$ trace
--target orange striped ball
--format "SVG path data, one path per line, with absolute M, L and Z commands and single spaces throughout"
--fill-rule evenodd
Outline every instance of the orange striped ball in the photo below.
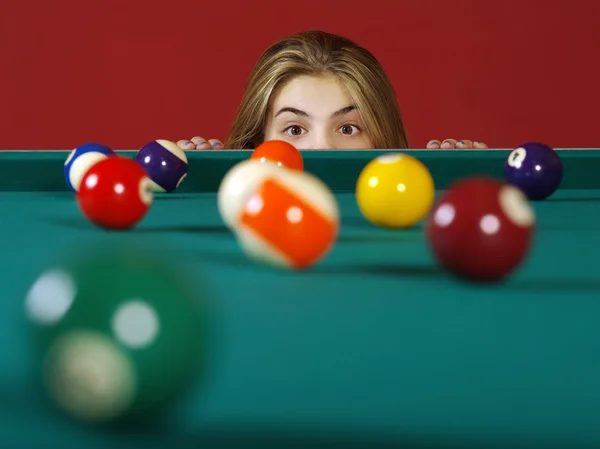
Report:
M 339 207 L 331 190 L 319 179 L 310 173 L 291 170 L 283 170 L 278 173 L 274 172 L 265 176 L 255 188 L 245 203 L 238 218 L 235 231 L 238 242 L 247 255 L 254 260 L 276 266 L 299 270 L 308 268 L 316 264 L 326 256 L 335 244 L 339 231 Z

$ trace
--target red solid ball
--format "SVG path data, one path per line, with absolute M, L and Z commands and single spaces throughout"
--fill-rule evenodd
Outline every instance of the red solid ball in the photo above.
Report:
M 431 250 L 442 267 L 459 277 L 477 281 L 498 281 L 510 274 L 524 261 L 530 249 L 535 228 L 535 214 L 523 192 L 515 187 L 487 177 L 471 177 L 459 181 L 449 187 L 437 202 L 428 218 L 425 228 L 427 240 Z
M 109 229 L 125 229 L 133 227 L 146 215 L 153 201 L 153 195 L 151 181 L 144 169 L 134 160 L 120 156 L 116 156 L 101 161 L 92 166 L 86 173 L 82 180 L 79 192 L 77 194 L 77 201 L 81 211 L 90 221 L 99 226 Z

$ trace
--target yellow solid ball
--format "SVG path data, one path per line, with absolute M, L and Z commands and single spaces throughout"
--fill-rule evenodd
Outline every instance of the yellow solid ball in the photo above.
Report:
M 412 227 L 426 217 L 434 204 L 435 196 L 435 187 L 433 179 L 427 167 L 417 159 L 406 154 L 390 153 L 378 157 L 369 162 L 362 170 L 357 181 L 356 190 L 356 199 L 361 212 L 367 220 L 376 225 L 388 228 L 405 228 Z

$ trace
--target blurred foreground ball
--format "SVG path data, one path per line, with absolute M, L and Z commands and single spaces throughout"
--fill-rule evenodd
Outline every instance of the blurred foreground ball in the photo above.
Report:
M 53 402 L 70 415 L 80 420 L 98 423 L 120 421 L 131 417 L 163 411 L 187 390 L 202 372 L 207 346 L 207 302 L 211 292 L 189 282 L 189 278 L 154 254 L 114 249 L 93 252 L 49 268 L 36 279 L 26 296 L 26 312 L 34 332 L 44 386 Z

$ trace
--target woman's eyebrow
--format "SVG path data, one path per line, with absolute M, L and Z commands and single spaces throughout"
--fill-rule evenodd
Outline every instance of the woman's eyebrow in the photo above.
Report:
M 276 117 L 285 112 L 289 112 L 306 118 L 312 117 L 306 112 L 293 107 L 283 107 L 275 114 L 275 118 Z M 345 115 L 357 108 L 353 104 L 340 109 L 332 114 L 332 117 L 337 117 Z
M 309 119 L 310 115 L 304 111 L 291 107 L 283 107 L 275 114 L 275 118 L 276 117 L 285 112 L 290 112 L 299 116 L 305 117 Z
M 353 105 L 351 105 L 346 107 L 345 107 L 337 111 L 332 114 L 332 117 L 337 117 L 345 115 L 352 111 L 356 109 L 357 108 Z

